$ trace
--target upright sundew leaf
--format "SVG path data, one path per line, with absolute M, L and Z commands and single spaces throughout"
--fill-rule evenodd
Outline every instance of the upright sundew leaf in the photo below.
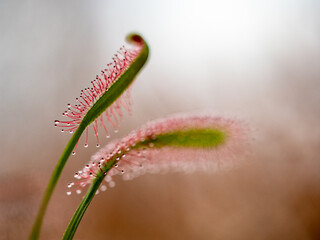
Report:
M 136 48 L 132 50 L 120 49 L 119 54 L 114 57 L 114 62 L 107 67 L 102 73 L 101 77 L 97 76 L 96 80 L 92 81 L 92 87 L 82 91 L 80 96 L 77 100 L 78 104 L 74 105 L 68 104 L 68 109 L 63 115 L 69 119 L 65 121 L 56 120 L 54 125 L 62 127 L 63 131 L 68 131 L 74 133 L 65 148 L 52 174 L 41 204 L 34 224 L 30 235 L 30 239 L 38 239 L 43 218 L 52 193 L 68 158 L 77 145 L 80 137 L 86 128 L 88 133 L 88 126 L 93 122 L 93 128 L 98 141 L 97 146 L 99 146 L 99 141 L 97 132 L 98 120 L 107 132 L 103 119 L 103 112 L 108 120 L 116 127 L 114 121 L 110 120 L 112 116 L 115 120 L 122 115 L 119 108 L 122 104 L 125 108 L 127 105 L 123 101 L 125 100 L 119 98 L 130 85 L 147 60 L 149 52 L 148 46 L 142 37 L 136 34 L 132 34 L 127 37 L 128 42 L 132 43 Z
M 114 175 L 123 174 L 123 178 L 127 180 L 131 179 L 145 173 L 155 173 L 171 171 L 178 172 L 192 172 L 196 170 L 212 170 L 224 168 L 236 165 L 236 159 L 241 153 L 245 152 L 247 141 L 247 128 L 241 121 L 209 116 L 186 116 L 184 117 L 174 117 L 155 121 L 148 124 L 139 130 L 133 132 L 126 137 L 118 141 L 108 144 L 92 157 L 91 161 L 80 171 L 75 174 L 77 181 L 68 184 L 68 196 L 73 191 L 80 194 L 82 188 L 91 183 L 91 185 L 87 193 L 73 216 L 65 233 L 63 239 L 72 239 L 79 223 L 85 211 L 93 197 L 99 189 L 103 191 L 107 189 L 106 185 L 100 185 L 104 178 L 110 187 L 114 187 L 115 183 L 112 178 Z

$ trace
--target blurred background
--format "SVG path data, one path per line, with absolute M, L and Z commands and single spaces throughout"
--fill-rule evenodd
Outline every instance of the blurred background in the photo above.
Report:
M 38 0 L 22 1 L 0 0 L 0 162 L 0 239 L 26 239 L 29 233 L 50 175 L 70 136 L 54 128 L 54 119 L 62 119 L 61 113 L 80 93 L 110 61 L 112 56 L 124 43 L 125 36 L 132 31 L 140 32 L 149 43 L 151 51 L 149 61 L 136 80 L 132 89 L 133 115 L 125 114 L 119 132 L 112 134 L 112 140 L 121 137 L 149 120 L 179 112 L 206 112 L 245 119 L 252 129 L 252 153 L 244 159 L 238 159 L 247 163 L 227 172 L 186 174 L 145 175 L 127 183 L 117 178 L 117 186 L 97 196 L 89 207 L 74 238 L 77 239 L 320 239 L 320 30 L 320 2 L 316 0 L 226 1 L 122 1 L 42 1 Z M 73 180 L 73 173 L 81 168 L 96 151 L 94 134 L 90 134 L 88 148 L 78 147 L 77 154 L 71 157 L 60 179 L 46 215 L 40 239 L 60 239 L 81 198 L 75 195 L 66 196 L 66 184 Z M 107 139 L 102 138 L 102 144 L 107 144 Z

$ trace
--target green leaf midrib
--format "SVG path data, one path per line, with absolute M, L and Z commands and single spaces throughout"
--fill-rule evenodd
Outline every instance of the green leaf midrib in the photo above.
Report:
M 151 139 L 146 140 L 137 145 L 138 149 L 141 146 L 145 146 L 152 143 L 155 148 L 167 147 L 186 148 L 210 148 L 215 147 L 222 144 L 226 141 L 227 134 L 223 131 L 219 129 L 206 128 L 200 129 L 194 129 L 190 128 L 192 129 L 187 129 L 183 130 L 170 132 L 165 134 L 160 134 Z

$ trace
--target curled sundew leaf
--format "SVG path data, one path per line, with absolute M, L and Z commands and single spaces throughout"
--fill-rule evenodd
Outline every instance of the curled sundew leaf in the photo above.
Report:
M 133 132 L 126 137 L 118 141 L 108 144 L 94 155 L 89 163 L 80 171 L 75 174 L 77 181 L 68 184 L 69 189 L 67 193 L 69 195 L 74 191 L 80 195 L 82 188 L 89 184 L 92 184 L 72 219 L 64 235 L 64 239 L 71 239 L 85 211 L 94 195 L 100 190 L 103 191 L 108 187 L 114 187 L 113 175 L 123 174 L 124 179 L 131 179 L 145 173 L 155 173 L 172 171 L 175 172 L 192 172 L 198 170 L 202 170 L 227 168 L 236 164 L 236 157 L 245 152 L 247 141 L 247 127 L 240 121 L 218 117 L 206 116 L 178 116 L 151 122 L 139 130 Z M 104 178 L 109 186 L 101 184 Z
M 92 81 L 92 87 L 82 91 L 80 96 L 77 100 L 78 104 L 74 105 L 68 104 L 68 110 L 63 115 L 68 119 L 64 121 L 55 120 L 55 126 L 62 127 L 63 131 L 68 131 L 74 133 L 66 146 L 52 174 L 48 185 L 40 206 L 37 216 L 30 235 L 30 239 L 38 239 L 43 218 L 48 204 L 54 189 L 66 162 L 71 154 L 75 154 L 75 149 L 82 133 L 87 129 L 87 135 L 86 140 L 88 137 L 88 126 L 92 123 L 93 128 L 98 141 L 97 146 L 99 146 L 99 140 L 97 132 L 99 119 L 102 126 L 108 134 L 103 118 L 104 113 L 106 119 L 117 128 L 114 122 L 117 116 L 121 118 L 120 105 L 129 106 L 122 102 L 126 99 L 118 99 L 129 86 L 130 86 L 138 72 L 139 72 L 147 60 L 149 52 L 148 46 L 142 37 L 137 34 L 130 34 L 127 38 L 128 42 L 132 43 L 136 49 L 128 51 L 122 48 L 117 56 L 115 55 L 113 64 L 109 65 L 102 73 L 101 77 L 97 76 L 96 80 Z M 113 116 L 114 121 L 110 120 Z
M 68 132 L 73 133 L 79 128 L 86 128 L 86 136 L 85 147 L 88 147 L 88 133 L 90 123 L 92 127 L 97 140 L 97 147 L 100 146 L 98 134 L 98 126 L 103 128 L 108 138 L 110 136 L 105 121 L 111 124 L 115 131 L 118 129 L 119 121 L 122 117 L 122 108 L 130 112 L 131 110 L 130 92 L 128 88 L 134 79 L 134 77 L 141 68 L 147 59 L 148 55 L 148 47 L 142 38 L 136 34 L 132 34 L 127 37 L 128 42 L 132 43 L 133 48 L 127 48 L 124 46 L 114 55 L 112 63 L 108 64 L 106 68 L 102 70 L 100 76 L 98 74 L 95 80 L 91 81 L 91 86 L 81 91 L 80 96 L 76 100 L 76 105 L 68 104 L 68 109 L 61 114 L 67 119 L 61 121 L 59 120 L 55 120 L 55 127 L 60 127 L 62 132 Z M 75 149 L 73 153 L 75 155 Z

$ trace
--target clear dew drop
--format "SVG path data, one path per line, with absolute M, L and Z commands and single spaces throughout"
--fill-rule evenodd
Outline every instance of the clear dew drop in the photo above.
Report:
M 107 190 L 107 186 L 106 185 L 102 185 L 100 188 L 101 191 L 106 191 Z
M 73 132 L 73 130 L 70 130 L 69 133 L 72 134 Z
M 66 193 L 69 197 L 71 195 L 71 191 L 67 191 Z
M 114 186 L 115 188 L 116 183 L 114 181 L 110 181 L 109 183 L 109 187 L 113 188 Z
M 77 194 L 81 194 L 81 190 L 79 189 L 77 190 L 76 191 Z
M 130 175 L 128 174 L 126 174 L 122 176 L 123 178 L 123 180 L 128 181 L 126 180 L 130 180 Z
M 77 153 L 74 151 L 73 150 L 72 155 L 75 155 Z
M 105 181 L 107 182 L 111 182 L 112 181 L 112 177 L 108 175 L 105 177 Z
M 72 182 L 68 184 L 67 187 L 70 188 L 75 184 Z
M 87 142 L 86 144 L 85 142 L 84 147 L 87 148 L 88 146 Z
M 114 132 L 117 133 L 120 131 L 118 129 L 114 129 Z
M 110 135 L 108 134 L 107 133 L 106 138 L 110 138 Z
M 100 146 L 100 144 L 96 144 L 96 147 L 99 148 Z
M 95 195 L 99 194 L 99 190 L 97 190 L 95 194 Z

